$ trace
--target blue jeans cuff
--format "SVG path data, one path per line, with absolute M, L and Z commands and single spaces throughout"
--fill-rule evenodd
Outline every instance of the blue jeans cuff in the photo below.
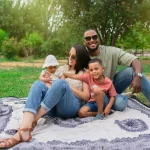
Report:
M 52 109 L 48 108 L 42 101 L 41 105 L 43 108 L 43 109 L 47 111 L 47 112 L 51 110 Z
M 29 108 L 24 108 L 23 112 L 30 112 L 34 114 L 35 116 L 37 112 L 37 111 L 34 110 Z

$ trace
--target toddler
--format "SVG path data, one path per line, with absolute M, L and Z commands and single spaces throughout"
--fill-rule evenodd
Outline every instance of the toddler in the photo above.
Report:
M 45 82 L 45 83 L 47 86 L 49 88 L 53 81 L 57 80 L 57 79 L 62 77 L 63 76 L 62 72 L 61 72 L 58 70 L 56 70 L 58 65 L 59 65 L 59 64 L 56 58 L 54 58 L 56 57 L 52 55 L 48 55 L 45 60 L 43 66 L 41 67 L 46 69 L 42 71 L 39 78 L 41 81 Z

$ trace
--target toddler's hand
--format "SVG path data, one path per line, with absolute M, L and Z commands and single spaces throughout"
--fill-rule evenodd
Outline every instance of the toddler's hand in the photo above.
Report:
M 52 80 L 52 78 L 48 77 L 47 77 L 46 76 L 44 81 L 50 83 L 54 82 Z
M 44 78 L 45 77 L 46 78 L 50 78 L 51 74 L 47 74 L 49 73 L 45 74 Z

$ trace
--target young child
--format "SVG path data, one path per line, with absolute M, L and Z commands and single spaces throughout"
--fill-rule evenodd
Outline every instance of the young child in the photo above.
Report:
M 95 120 L 99 119 L 103 120 L 105 115 L 106 117 L 110 112 L 112 106 L 115 100 L 115 96 L 117 95 L 116 91 L 111 80 L 103 75 L 104 69 L 103 65 L 101 60 L 97 58 L 90 60 L 88 64 L 89 73 L 79 75 L 66 73 L 63 73 L 65 77 L 70 77 L 68 78 L 77 79 L 86 82 L 89 86 L 89 88 L 91 96 L 90 100 L 82 107 L 80 109 L 78 112 L 79 117 L 84 117 L 93 116 L 97 116 L 93 119 Z
M 54 58 L 56 57 L 52 55 L 48 55 L 45 60 L 43 66 L 41 67 L 46 69 L 42 71 L 39 78 L 41 81 L 45 82 L 45 83 L 47 86 L 49 88 L 53 81 L 59 79 L 57 78 L 61 78 L 63 76 L 62 72 L 61 72 L 58 70 L 56 70 L 58 65 L 59 65 L 59 64 L 56 58 Z

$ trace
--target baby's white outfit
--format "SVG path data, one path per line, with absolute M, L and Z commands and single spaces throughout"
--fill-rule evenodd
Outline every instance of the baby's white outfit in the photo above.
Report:
M 58 79 L 59 78 L 63 75 L 62 71 L 61 71 L 57 69 L 55 73 L 52 74 L 51 72 L 51 74 L 46 70 L 42 70 L 41 74 L 44 76 L 46 73 L 49 73 L 50 75 L 50 79 L 51 77 L 53 81 Z

